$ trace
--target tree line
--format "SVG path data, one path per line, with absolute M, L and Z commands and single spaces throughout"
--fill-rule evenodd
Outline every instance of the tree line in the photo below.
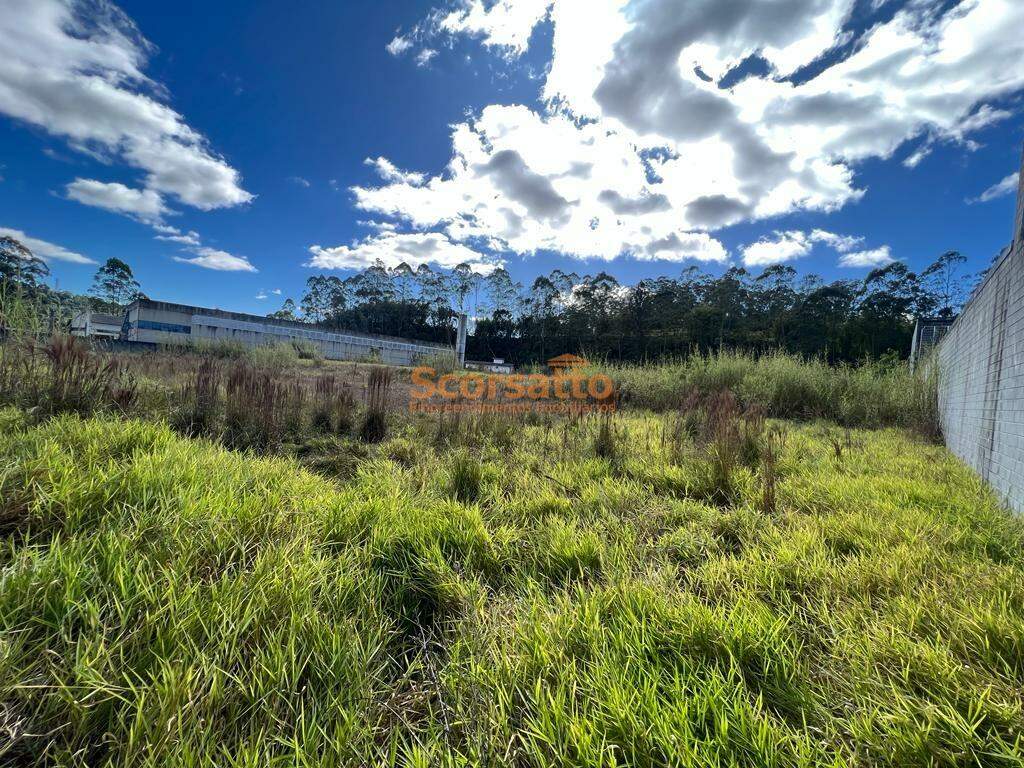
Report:
M 324 275 L 310 277 L 298 308 L 290 299 L 274 316 L 305 320 L 330 327 L 452 343 L 459 312 L 473 318 L 467 353 L 471 359 L 503 358 L 522 364 L 543 361 L 556 354 L 574 352 L 606 359 L 637 362 L 723 348 L 742 349 L 757 352 L 778 349 L 837 362 L 851 362 L 888 355 L 907 356 L 916 316 L 952 316 L 960 309 L 976 277 L 963 272 L 965 257 L 949 250 L 918 274 L 899 261 L 873 270 L 862 280 L 838 280 L 827 283 L 815 274 L 800 277 L 790 265 L 772 265 L 756 275 L 734 266 L 718 277 L 691 266 L 676 277 L 660 277 L 625 286 L 607 272 L 585 275 L 556 270 L 524 287 L 502 268 L 481 276 L 462 264 L 449 271 L 422 266 L 415 270 L 403 263 L 391 270 L 379 262 L 347 279 Z
M 381 261 L 347 278 L 323 274 L 310 277 L 298 306 L 291 298 L 268 316 L 309 322 L 339 330 L 351 330 L 453 344 L 459 313 L 472 318 L 467 354 L 470 359 L 504 358 L 519 364 L 539 362 L 566 351 L 623 362 L 639 362 L 723 348 L 760 352 L 777 349 L 836 362 L 853 362 L 885 356 L 907 356 L 916 316 L 952 316 L 960 309 L 977 277 L 964 272 L 965 257 L 948 250 L 918 274 L 899 261 L 873 270 L 862 280 L 838 280 L 827 283 L 815 274 L 801 276 L 786 264 L 769 266 L 757 275 L 735 266 L 716 277 L 696 267 L 685 268 L 678 276 L 642 280 L 626 286 L 604 270 L 592 276 L 556 270 L 523 286 L 501 267 L 483 276 L 462 263 L 450 270 L 404 264 L 388 269 Z M 53 290 L 43 283 L 49 272 L 46 264 L 15 239 L 3 236 L 0 240 L 0 280 L 49 307 L 60 323 L 84 308 L 116 313 L 143 294 L 127 262 L 111 258 L 98 269 L 87 297 Z
M 30 330 L 34 332 L 50 332 L 66 330 L 74 314 L 89 309 L 118 315 L 126 305 L 139 298 L 145 298 L 129 264 L 117 258 L 108 259 L 96 271 L 88 295 L 84 295 L 58 290 L 45 283 L 50 274 L 49 267 L 24 244 L 11 236 L 0 236 L 0 332 L 8 330 Z M 26 306 L 32 316 L 31 328 L 15 328 L 15 314 L 23 324 L 27 320 Z M 16 306 L 22 311 L 13 311 Z

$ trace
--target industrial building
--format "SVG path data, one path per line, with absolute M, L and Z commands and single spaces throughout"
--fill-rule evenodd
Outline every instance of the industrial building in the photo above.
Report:
M 113 339 L 119 338 L 123 322 L 122 316 L 88 310 L 79 313 L 72 318 L 70 331 L 73 336 Z
M 457 347 L 358 332 L 330 330 L 302 322 L 276 319 L 247 314 L 143 299 L 139 299 L 128 306 L 120 326 L 120 338 L 125 341 L 164 345 L 180 345 L 203 341 L 231 340 L 255 347 L 295 341 L 314 344 L 325 358 L 335 360 L 355 360 L 371 358 L 393 365 L 412 365 L 442 355 L 456 355 L 460 365 L 464 362 L 467 323 L 464 315 L 460 317 Z

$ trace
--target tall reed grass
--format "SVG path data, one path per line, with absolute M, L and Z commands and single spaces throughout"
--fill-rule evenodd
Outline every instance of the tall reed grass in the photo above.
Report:
M 72 336 L 53 336 L 43 344 L 30 338 L 0 345 L 0 404 L 17 405 L 38 418 L 67 413 L 87 415 L 106 409 L 112 409 L 126 415 L 137 398 L 137 383 L 130 371 L 117 358 L 106 358 L 92 352 L 84 342 Z
M 794 419 L 829 419 L 842 425 L 868 427 L 899 426 L 912 428 L 932 437 L 938 435 L 938 371 L 936 366 L 919 366 L 915 374 L 905 363 L 891 364 L 874 362 L 856 366 L 834 366 L 818 360 L 807 360 L 781 353 L 757 356 L 734 352 L 720 352 L 652 366 L 625 366 L 603 365 L 599 368 L 613 377 L 621 400 L 634 407 L 663 411 L 678 409 L 694 391 L 701 397 L 727 390 L 733 391 L 743 406 L 758 405 L 768 417 Z
M 386 437 L 388 428 L 389 394 L 394 378 L 393 370 L 382 366 L 374 366 L 370 371 L 367 384 L 366 401 L 366 409 L 359 430 L 360 438 L 366 442 L 373 443 L 379 442 Z

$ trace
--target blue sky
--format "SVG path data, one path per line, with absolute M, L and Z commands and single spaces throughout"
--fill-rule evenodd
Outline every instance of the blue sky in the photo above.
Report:
M 753 6 L 667 0 L 521 0 L 497 2 L 178 2 L 172 17 L 163 3 L 0 0 L 0 37 L 6 50 L 0 72 L 0 227 L 30 237 L 62 288 L 85 291 L 99 262 L 115 256 L 128 262 L 151 297 L 263 313 L 300 294 L 306 278 L 332 266 L 341 277 L 376 257 L 448 265 L 469 260 L 483 270 L 502 262 L 523 283 L 556 267 L 584 274 L 607 270 L 625 282 L 678 272 L 695 263 L 715 273 L 735 263 L 756 271 L 777 260 L 830 278 L 861 278 L 874 265 L 898 258 L 919 269 L 944 250 L 959 249 L 978 270 L 1010 239 L 1015 198 L 1010 177 L 1020 167 L 1024 75 L 1024 4 L 1010 0 L 902 3 L 808 0 Z

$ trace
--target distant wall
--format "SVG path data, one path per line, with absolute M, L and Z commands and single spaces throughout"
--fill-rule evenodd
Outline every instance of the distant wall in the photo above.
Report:
M 1012 246 L 994 266 L 937 348 L 940 414 L 946 443 L 950 450 L 975 469 L 1016 511 L 1024 513 L 1024 230 L 1024 176 L 1022 172 Z
M 377 335 L 325 330 L 311 325 L 175 304 L 143 300 L 134 303 L 127 309 L 124 325 L 124 340 L 154 344 L 189 344 L 198 341 L 230 340 L 254 347 L 296 341 L 315 345 L 326 359 L 336 360 L 376 359 L 385 364 L 412 366 L 423 360 L 444 355 L 454 356 L 456 349 L 447 346 Z

